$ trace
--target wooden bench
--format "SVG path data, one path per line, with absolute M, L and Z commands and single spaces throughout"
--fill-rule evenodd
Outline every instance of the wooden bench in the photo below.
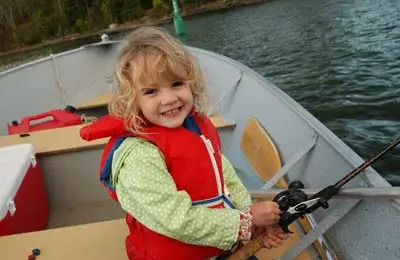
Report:
M 124 219 L 114 220 L 55 229 L 0 237 L 0 259 L 27 259 L 32 252 L 32 249 L 37 248 L 41 250 L 41 254 L 36 258 L 39 260 L 52 260 L 56 259 L 61 260 L 81 259 L 90 260 L 126 260 L 127 258 L 125 247 L 125 239 L 128 233 L 128 229 Z
M 83 110 L 107 106 L 111 99 L 112 95 L 111 93 L 106 93 L 99 96 L 92 100 L 90 100 L 86 102 L 76 106 L 76 109 L 79 110 Z
M 45 130 L 41 131 L 31 132 L 28 136 L 22 137 L 19 134 L 6 136 L 0 136 L 0 147 L 1 147 L 24 143 L 32 143 L 35 149 L 36 154 L 52 154 L 97 148 L 104 146 L 107 142 L 109 138 L 104 138 L 88 142 L 80 138 L 79 131 L 84 125 L 76 125 L 72 126 Z M 218 115 L 214 115 L 209 117 L 217 129 L 225 128 L 231 128 L 235 127 L 235 123 L 226 121 Z

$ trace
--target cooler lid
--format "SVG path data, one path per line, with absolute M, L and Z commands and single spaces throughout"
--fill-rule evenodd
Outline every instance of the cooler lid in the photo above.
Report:
M 31 164 L 36 165 L 34 149 L 32 144 L 20 144 L 11 146 L 0 148 L 0 221 L 6 216 L 8 211 L 12 214 L 15 209 L 14 198 L 25 176 L 25 175 Z

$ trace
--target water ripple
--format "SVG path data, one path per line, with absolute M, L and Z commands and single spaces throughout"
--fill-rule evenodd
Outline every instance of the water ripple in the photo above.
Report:
M 341 0 L 331 1 L 309 0 L 279 0 L 222 14 L 207 15 L 195 20 L 190 24 L 197 33 L 207 34 L 207 41 L 192 35 L 185 39 L 189 44 L 216 51 L 243 62 L 271 80 L 306 108 L 358 153 L 362 156 L 367 157 L 375 153 L 400 133 L 400 18 L 400 2 L 392 0 Z M 400 148 L 375 165 L 376 167 L 392 184 L 400 185 Z M 203 29 L 204 24 L 209 24 L 207 31 Z

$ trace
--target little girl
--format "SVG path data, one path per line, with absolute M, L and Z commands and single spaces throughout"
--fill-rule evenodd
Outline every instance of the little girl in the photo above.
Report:
M 81 129 L 82 138 L 89 140 L 106 137 L 111 137 L 105 149 L 101 162 L 101 179 L 108 189 L 112 197 L 118 201 L 127 213 L 126 220 L 130 232 L 126 239 L 126 248 L 129 259 L 205 259 L 225 254 L 238 242 L 251 239 L 254 227 L 268 227 L 264 233 L 264 244 L 267 248 L 276 247 L 287 237 L 280 228 L 276 228 L 280 213 L 278 205 L 273 202 L 261 202 L 251 205 L 250 196 L 227 159 L 221 154 L 221 144 L 217 131 L 206 115 L 207 103 L 205 84 L 198 65 L 182 44 L 161 29 L 146 27 L 135 30 L 125 41 L 126 43 L 119 57 L 116 72 L 117 89 L 109 107 L 110 114 Z

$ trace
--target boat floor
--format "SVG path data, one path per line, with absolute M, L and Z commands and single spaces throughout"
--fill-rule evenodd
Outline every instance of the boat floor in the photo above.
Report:
M 83 224 L 87 224 L 102 221 L 117 219 L 123 218 L 125 214 L 118 203 L 111 199 L 105 201 L 89 203 L 85 203 L 79 204 L 74 207 L 69 208 L 65 208 L 51 209 L 47 229 L 71 226 Z

